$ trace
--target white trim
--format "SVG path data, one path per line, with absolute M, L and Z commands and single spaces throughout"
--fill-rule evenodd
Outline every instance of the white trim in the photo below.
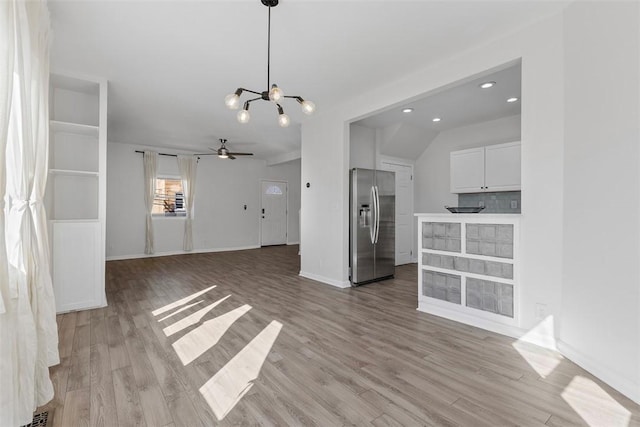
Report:
M 415 167 L 414 162 L 406 159 L 397 158 L 389 156 L 380 155 L 378 159 L 378 169 L 383 170 L 396 172 L 387 168 L 390 166 L 410 167 L 410 188 L 409 195 L 410 199 L 409 204 L 409 210 L 415 218 L 415 185 L 413 177 L 415 173 L 414 168 Z M 414 240 L 411 244 L 411 249 L 410 262 L 403 264 L 397 264 L 397 258 L 394 262 L 395 266 L 408 264 L 417 262 L 418 258 L 419 246 L 416 245 Z M 417 219 L 411 218 L 411 235 L 414 236 L 416 231 L 417 223 Z M 396 248 L 394 246 L 394 255 L 397 256 Z M 397 179 L 396 184 L 395 190 L 397 190 Z M 396 223 L 396 231 L 397 229 L 397 221 Z
M 285 244 L 288 245 L 299 245 L 300 242 L 298 241 L 289 241 Z
M 112 261 L 132 259 L 160 257 L 178 255 L 185 255 L 197 253 L 204 253 L 227 252 L 254 249 L 258 249 L 262 246 L 256 245 L 251 245 L 249 246 L 219 248 L 199 249 L 195 249 L 191 251 L 185 251 L 181 250 L 177 251 L 160 252 L 152 254 L 136 254 L 126 255 L 110 256 L 105 259 L 108 261 Z
M 473 315 L 463 313 L 458 309 L 453 310 L 443 307 L 437 306 L 419 301 L 417 311 L 426 313 L 472 326 L 500 334 L 515 338 L 520 338 L 528 332 L 515 326 L 498 323 Z
M 342 288 L 349 288 L 351 285 L 349 281 L 341 281 L 322 276 L 301 271 L 298 273 L 302 277 L 310 279 L 319 282 L 325 283 L 335 287 Z
M 70 312 L 79 311 L 91 310 L 106 307 L 109 305 L 105 301 L 98 304 L 93 304 L 85 302 L 81 302 L 70 304 L 63 306 L 60 310 L 56 310 L 56 315 Z
M 640 405 L 640 384 L 633 381 L 632 376 L 628 376 L 622 375 L 616 372 L 566 343 L 561 340 L 557 340 L 557 346 L 559 351 L 563 355 L 579 366 L 620 392 Z
M 262 205 L 263 199 L 262 188 L 262 183 L 267 182 L 281 183 L 285 184 L 285 227 L 285 240 L 283 244 L 288 244 L 289 228 L 289 217 L 288 213 L 289 207 L 289 194 L 288 181 L 284 180 L 261 178 L 259 181 L 259 199 L 258 224 L 260 248 L 263 246 L 262 241 L 262 223 L 261 219 L 263 214 L 261 210 L 265 208 Z
M 394 164 L 402 166 L 412 166 L 412 171 L 415 164 L 414 160 L 405 159 L 381 154 L 378 159 L 378 168 L 384 170 L 382 167 L 383 163 Z

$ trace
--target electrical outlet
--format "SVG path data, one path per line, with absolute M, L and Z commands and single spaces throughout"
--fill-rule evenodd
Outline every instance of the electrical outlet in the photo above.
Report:
M 511 208 L 513 209 L 517 209 L 518 205 L 518 204 L 517 200 L 512 200 L 511 203 Z
M 479 201 L 479 207 L 483 207 L 484 209 L 485 205 L 485 202 L 483 201 Z
M 536 303 L 535 308 L 535 316 L 536 320 L 543 320 L 547 315 L 547 305 L 542 303 Z

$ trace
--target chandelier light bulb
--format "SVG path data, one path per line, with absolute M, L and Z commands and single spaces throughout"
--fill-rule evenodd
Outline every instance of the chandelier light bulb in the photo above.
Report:
M 234 93 L 235 94 L 230 94 L 225 97 L 225 105 L 230 109 L 234 110 L 239 108 L 240 102 L 239 97 L 238 95 Z
M 244 124 L 248 123 L 250 119 L 250 115 L 248 110 L 246 109 L 242 109 L 242 110 L 238 112 L 237 117 L 238 122 Z
M 302 110 L 304 114 L 310 115 L 314 113 L 316 108 L 315 104 L 313 102 L 305 100 L 301 104 Z
M 289 116 L 283 113 L 278 115 L 278 122 L 281 127 L 288 127 L 290 123 L 290 120 Z
M 316 107 L 313 102 L 305 101 L 301 96 L 285 96 L 284 92 L 275 84 L 271 84 L 270 74 L 271 46 L 271 8 L 278 5 L 279 0 L 261 0 L 262 4 L 268 8 L 267 57 L 267 67 L 266 90 L 257 91 L 240 87 L 238 87 L 234 93 L 230 94 L 225 97 L 225 105 L 230 109 L 235 110 L 240 107 L 240 98 L 244 92 L 258 96 L 244 101 L 243 107 L 237 114 L 237 120 L 241 123 L 248 123 L 250 119 L 249 108 L 250 104 L 255 101 L 270 101 L 275 105 L 278 111 L 278 122 L 281 127 L 288 127 L 290 124 L 290 117 L 284 113 L 281 104 L 287 98 L 295 99 L 300 104 L 304 114 L 310 115 L 315 112 Z
M 280 101 L 284 98 L 284 94 L 282 90 L 276 85 L 274 83 L 269 91 L 269 98 L 272 102 L 276 102 L 276 103 Z

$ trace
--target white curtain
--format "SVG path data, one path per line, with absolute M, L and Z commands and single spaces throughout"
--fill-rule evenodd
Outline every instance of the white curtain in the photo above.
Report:
M 193 248 L 192 227 L 194 198 L 195 196 L 197 161 L 197 158 L 193 156 L 178 155 L 177 160 L 181 178 L 184 196 L 184 201 L 187 214 L 186 218 L 183 245 L 183 249 L 190 252 Z
M 145 254 L 154 254 L 154 238 L 153 231 L 152 212 L 156 189 L 156 180 L 157 162 L 158 154 L 155 152 L 145 150 L 143 154 L 144 174 L 145 188 L 144 199 L 146 210 L 146 229 Z
M 57 327 L 55 316 L 55 304 L 50 274 L 50 256 L 43 196 L 48 172 L 48 101 L 49 67 L 49 16 L 45 1 L 4 0 L 0 4 L 0 60 L 2 74 L 0 92 L 0 189 L 6 199 L 3 244 L 0 244 L 0 260 L 7 267 L 8 272 L 0 268 L 0 290 L 4 306 L 0 316 L 0 426 L 24 425 L 30 422 L 34 410 L 53 398 L 53 387 L 49 377 L 48 367 L 59 363 Z

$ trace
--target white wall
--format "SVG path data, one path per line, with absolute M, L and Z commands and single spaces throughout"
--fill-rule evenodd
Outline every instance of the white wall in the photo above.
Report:
M 264 160 L 244 158 L 233 161 L 219 159 L 215 156 L 203 156 L 198 163 L 193 229 L 194 251 L 220 250 L 255 247 L 260 245 L 259 225 L 260 179 L 288 180 L 289 198 L 288 239 L 291 244 L 299 240 L 298 214 L 300 197 L 300 161 L 295 161 L 267 167 Z M 144 256 L 144 229 L 145 213 L 143 201 L 143 182 L 142 155 L 134 152 L 146 148 L 129 144 L 109 143 L 107 166 L 107 257 L 111 259 Z M 169 217 L 154 218 L 155 254 L 182 253 L 184 218 Z M 178 175 L 175 158 L 159 156 L 158 175 Z M 168 153 L 172 150 L 160 150 Z
M 640 124 L 640 5 L 636 2 L 576 4 L 567 9 L 565 24 L 565 80 L 564 233 L 564 274 L 563 281 L 560 349 L 576 362 L 617 387 L 640 403 L 640 176 L 639 160 Z
M 544 321 L 535 308 L 539 304 L 556 326 L 561 322 L 562 351 L 610 384 L 640 402 L 639 353 L 640 305 L 638 268 L 640 227 L 638 124 L 639 120 L 638 5 L 630 2 L 611 6 L 613 2 L 575 2 L 567 11 L 488 44 L 461 53 L 430 67 L 332 106 L 327 106 L 302 126 L 302 178 L 319 184 L 316 190 L 302 192 L 302 274 L 333 284 L 347 282 L 347 227 L 348 188 L 346 156 L 350 140 L 347 123 L 497 66 L 522 58 L 522 183 L 520 331 L 534 330 Z M 532 336 L 540 340 L 556 336 Z
M 377 149 L 376 144 L 376 131 L 377 130 L 358 125 L 352 124 L 350 126 L 350 153 L 349 160 L 350 168 L 358 168 L 375 169 Z
M 415 162 L 414 170 L 415 212 L 446 213 L 445 205 L 452 206 L 458 206 L 458 196 L 450 192 L 450 151 L 465 149 L 506 142 L 519 141 L 521 128 L 520 115 L 499 119 L 444 131 L 438 134 Z
M 550 314 L 555 314 L 559 304 L 561 282 L 562 236 L 562 144 L 563 132 L 562 15 L 558 15 L 489 44 L 460 54 L 426 69 L 417 71 L 403 79 L 372 90 L 335 106 L 324 108 L 302 126 L 302 168 L 303 182 L 312 181 L 311 190 L 304 189 L 302 196 L 302 249 L 301 269 L 303 274 L 334 284 L 347 283 L 348 273 L 348 175 L 344 157 L 349 145 L 348 123 L 392 105 L 399 105 L 407 100 L 485 72 L 502 64 L 512 64 L 522 57 L 523 70 L 522 95 L 523 209 L 521 246 L 523 251 L 522 274 L 523 302 L 520 308 L 523 330 L 536 326 L 535 303 L 546 303 Z

